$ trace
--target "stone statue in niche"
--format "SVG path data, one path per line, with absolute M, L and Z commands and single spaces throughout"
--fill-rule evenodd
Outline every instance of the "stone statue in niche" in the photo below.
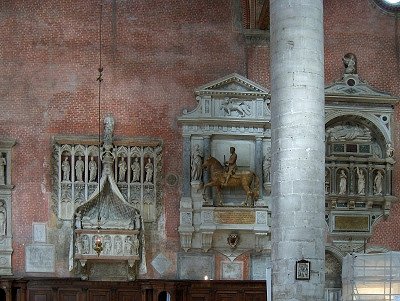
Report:
M 81 157 L 82 156 L 79 156 L 77 162 L 76 160 L 75 166 L 76 180 L 80 182 L 84 181 L 83 180 L 83 176 L 84 168 L 85 168 L 84 163 Z
M 6 164 L 7 166 L 6 158 L 3 157 L 3 153 L 0 153 L 0 185 L 5 185 L 6 183 L 5 179 L 6 171 Z
M 115 238 L 114 245 L 115 254 L 118 255 L 122 255 L 123 253 L 122 244 L 122 240 L 120 236 L 116 236 Z
M 387 143 L 386 146 L 386 155 L 388 158 L 392 158 L 394 154 L 394 149 L 391 145 L 391 143 Z
M 358 179 L 357 183 L 358 193 L 360 195 L 364 195 L 365 193 L 365 179 L 364 172 L 360 169 L 358 167 L 356 168 Z
M 240 117 L 244 117 L 251 114 L 251 111 L 249 105 L 239 99 L 231 98 L 226 97 L 222 102 L 220 108 L 220 109 L 224 111 L 227 116 L 231 116 L 232 112 L 237 112 Z
M 201 180 L 202 172 L 202 153 L 201 153 L 199 144 L 196 144 L 192 152 L 191 159 L 191 180 L 194 181 L 199 181 Z
M 6 235 L 7 215 L 7 211 L 6 210 L 4 201 L 1 200 L 0 203 L 0 237 Z
M 132 179 L 131 183 L 140 181 L 140 177 L 141 169 L 138 157 L 135 157 L 132 164 L 131 163 L 132 173 Z
M 139 240 L 136 235 L 135 235 L 133 239 L 133 255 L 139 255 L 139 248 L 140 244 Z
M 75 228 L 78 229 L 82 229 L 82 220 L 81 213 L 79 210 L 77 213 L 76 211 L 75 218 Z
M 96 161 L 95 161 L 93 156 L 91 156 L 91 159 L 89 163 L 89 182 L 95 182 L 97 174 L 97 165 Z
M 346 194 L 347 186 L 347 174 L 346 176 L 345 170 L 342 169 L 340 173 L 339 179 L 340 177 L 339 184 L 339 195 L 343 195 Z
M 153 175 L 154 169 L 153 164 L 150 157 L 149 159 L 148 157 L 148 162 L 146 163 L 145 168 L 146 173 L 145 182 L 152 182 Z
M 381 171 L 379 170 L 378 170 L 374 179 L 374 194 L 377 195 L 381 195 L 382 193 L 382 185 L 383 175 Z
M 345 68 L 345 74 L 357 74 L 357 61 L 356 56 L 352 53 L 347 53 L 343 58 L 342 60 L 344 64 Z
M 70 171 L 71 169 L 70 164 L 68 158 L 69 157 L 65 157 L 64 161 L 62 163 L 63 179 L 63 181 L 70 181 Z
M 118 165 L 119 169 L 119 179 L 118 177 L 119 182 L 125 182 L 126 173 L 127 169 L 127 164 L 125 160 L 126 159 L 122 157 Z
M 89 254 L 90 252 L 90 246 L 89 237 L 87 235 L 83 235 L 82 240 L 81 238 L 82 248 L 82 254 Z
M 229 161 L 224 162 L 224 164 L 226 167 L 226 178 L 224 183 L 222 184 L 226 186 L 230 178 L 236 171 L 237 167 L 236 163 L 237 159 L 237 155 L 235 151 L 235 147 L 230 147 L 230 156 L 228 160 Z
M 124 245 L 125 251 L 125 255 L 132 255 L 133 250 L 133 246 L 132 237 L 130 236 L 126 236 Z
M 264 155 L 263 162 L 263 179 L 264 183 L 266 183 L 270 182 L 270 173 L 271 163 L 270 148 L 268 148 L 268 149 Z
M 108 234 L 104 239 L 104 251 L 103 249 L 104 254 L 108 255 L 111 254 L 112 250 L 112 245 L 111 238 Z

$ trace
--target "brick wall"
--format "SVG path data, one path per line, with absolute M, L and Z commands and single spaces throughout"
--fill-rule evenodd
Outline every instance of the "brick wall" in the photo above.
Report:
M 24 246 L 31 243 L 32 222 L 48 222 L 50 227 L 57 227 L 50 207 L 52 186 L 50 175 L 51 138 L 58 134 L 85 135 L 98 135 L 98 87 L 96 82 L 99 54 L 99 1 L 52 1 L 48 0 L 36 1 L 14 0 L 2 2 L 0 13 L 0 104 L 0 137 L 9 137 L 18 140 L 13 152 L 13 239 L 14 243 L 13 266 L 15 275 L 24 275 Z M 101 97 L 101 118 L 108 112 L 116 118 L 115 136 L 143 136 L 158 137 L 164 140 L 163 174 L 181 174 L 181 130 L 176 121 L 183 109 L 193 109 L 196 105 L 193 92 L 196 87 L 233 72 L 237 72 L 269 88 L 269 46 L 247 46 L 234 21 L 234 12 L 230 1 L 137 0 L 133 1 L 103 1 L 103 54 L 104 78 Z M 399 96 L 399 74 L 394 17 L 384 14 L 366 0 L 349 0 L 345 1 L 325 1 L 325 26 L 326 84 L 342 77 L 343 69 L 341 59 L 346 52 L 357 54 L 359 76 L 377 88 Z M 165 222 L 164 239 L 149 252 L 156 255 L 161 249 L 173 261 L 179 248 L 178 236 L 180 187 L 163 185 L 163 198 Z M 371 243 L 400 249 L 396 231 L 400 226 L 399 205 L 394 205 L 391 216 L 377 225 Z M 398 132 L 400 112 L 396 108 L 395 146 L 400 145 Z M 396 196 L 400 191 L 400 172 L 398 168 L 394 171 Z M 148 277 L 160 277 L 150 267 Z M 60 275 L 68 275 L 67 270 L 61 270 Z

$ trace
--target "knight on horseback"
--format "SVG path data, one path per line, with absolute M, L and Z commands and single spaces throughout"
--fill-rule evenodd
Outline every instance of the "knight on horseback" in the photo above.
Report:
M 236 171 L 237 167 L 236 163 L 237 159 L 237 155 L 235 152 L 235 147 L 230 147 L 230 159 L 229 157 L 228 161 L 224 162 L 224 164 L 226 168 L 226 175 L 225 182 L 221 185 L 225 186 L 227 185 L 230 178 Z

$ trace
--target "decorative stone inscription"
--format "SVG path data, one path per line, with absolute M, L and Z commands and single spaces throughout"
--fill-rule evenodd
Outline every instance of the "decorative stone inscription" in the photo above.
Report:
M 41 272 L 50 273 L 55 272 L 55 249 L 54 245 L 30 245 L 25 248 L 26 262 L 26 272 L 37 272 L 37 273 Z
M 218 211 L 214 212 L 214 215 L 216 223 L 225 224 L 254 224 L 255 222 L 255 212 L 253 211 L 244 211 L 236 210 L 234 211 Z
M 46 225 L 45 223 L 33 223 L 33 242 L 36 243 L 45 243 L 47 242 Z
M 206 275 L 210 279 L 214 279 L 214 271 L 215 261 L 214 257 L 210 255 L 196 254 L 186 254 L 180 253 L 182 254 L 178 254 L 178 275 L 179 279 L 203 280 Z
M 223 279 L 230 280 L 242 280 L 243 278 L 243 262 L 237 262 L 223 261 L 222 264 L 221 278 Z
M 352 216 L 347 215 L 343 216 L 335 216 L 334 229 L 334 231 L 350 231 L 363 232 L 367 232 L 370 230 L 369 227 L 369 217 L 367 216 Z
M 271 266 L 271 258 L 264 255 L 259 255 L 257 256 L 252 256 L 251 261 L 251 279 L 254 280 L 265 280 L 266 278 L 266 268 Z

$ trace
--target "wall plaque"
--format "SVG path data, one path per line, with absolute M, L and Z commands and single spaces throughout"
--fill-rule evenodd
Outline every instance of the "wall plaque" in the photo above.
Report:
M 369 216 L 363 216 L 343 215 L 338 215 L 334 216 L 334 227 L 333 231 L 341 231 L 362 232 L 368 232 L 370 231 L 369 222 Z

